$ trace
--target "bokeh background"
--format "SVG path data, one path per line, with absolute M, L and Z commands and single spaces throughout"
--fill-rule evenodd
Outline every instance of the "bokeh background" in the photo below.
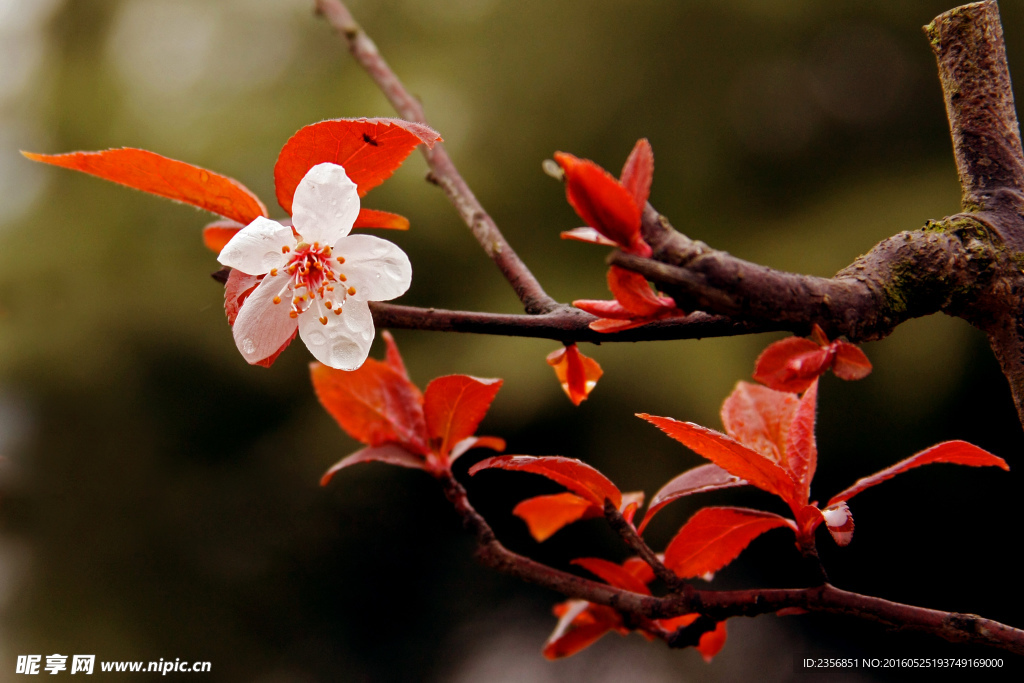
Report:
M 222 310 L 222 288 L 208 276 L 218 265 L 200 242 L 201 212 L 67 171 L 33 165 L 16 153 L 139 146 L 234 176 L 272 204 L 272 167 L 281 144 L 301 126 L 328 117 L 393 115 L 391 109 L 305 0 L 0 0 L 0 613 L 0 680 L 12 680 L 17 654 L 92 653 L 102 660 L 209 659 L 216 681 L 789 681 L 797 656 L 987 656 L 995 653 L 829 616 L 734 619 L 725 651 L 709 666 L 697 654 L 612 635 L 573 659 L 549 664 L 539 655 L 557 596 L 482 569 L 436 485 L 422 473 L 372 464 L 346 471 L 324 490 L 316 483 L 327 466 L 357 447 L 316 404 L 307 376 L 308 353 L 297 343 L 269 370 L 247 366 L 234 348 Z M 637 137 L 649 137 L 657 156 L 652 202 L 687 234 L 748 259 L 791 270 L 829 276 L 881 238 L 957 211 L 959 193 L 934 60 L 920 28 L 953 0 L 733 0 L 678 2 L 589 0 L 353 0 L 350 7 L 427 111 L 470 185 L 551 294 L 561 300 L 606 297 L 602 249 L 558 240 L 558 231 L 579 225 L 558 184 L 540 171 L 555 150 L 571 151 L 617 171 Z M 941 466 L 917 470 L 857 498 L 855 540 L 844 550 L 822 538 L 822 555 L 836 585 L 925 606 L 977 613 L 1022 626 L 1017 549 L 1022 438 L 1007 388 L 981 334 L 958 320 L 937 316 L 907 323 L 885 341 L 864 345 L 876 371 L 861 383 L 822 380 L 817 495 L 823 499 L 857 479 L 943 439 L 965 438 L 1008 459 L 1011 473 Z M 587 459 L 627 490 L 653 491 L 700 459 L 631 415 L 641 411 L 720 426 L 717 407 L 774 336 L 584 347 L 607 371 L 590 400 L 573 409 L 543 359 L 555 342 L 396 331 L 414 381 L 457 372 L 506 379 L 481 433 L 504 435 L 514 453 L 567 455 Z M 404 304 L 514 312 L 518 303 L 414 156 L 365 203 L 411 217 L 412 231 L 387 235 L 409 252 L 416 274 Z M 598 521 L 574 525 L 539 547 L 509 511 L 523 496 L 556 490 L 529 474 L 489 472 L 469 482 L 470 495 L 510 547 L 561 566 L 583 554 L 622 559 L 622 549 Z M 717 587 L 794 585 L 803 579 L 791 540 L 780 530 L 762 537 L 714 580 Z M 779 509 L 768 496 L 736 490 L 673 505 L 651 527 L 648 540 L 660 548 L 699 505 L 725 502 Z M 1003 13 L 1011 72 L 1024 75 L 1024 6 L 1005 2 Z M 861 670 L 827 680 L 887 680 Z

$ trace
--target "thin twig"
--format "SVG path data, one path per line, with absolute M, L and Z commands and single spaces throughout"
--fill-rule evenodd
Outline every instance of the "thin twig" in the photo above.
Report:
M 570 343 L 575 342 L 628 342 L 732 336 L 780 330 L 805 332 L 802 326 L 739 321 L 728 317 L 697 312 L 682 318 L 672 318 L 654 322 L 641 327 L 619 332 L 603 333 L 592 330 L 588 326 L 596 317 L 567 305 L 561 305 L 553 311 L 538 315 L 506 314 L 422 308 L 387 303 L 371 302 L 370 306 L 376 327 L 484 334 L 549 339 Z
M 477 240 L 515 290 L 527 313 L 544 313 L 557 308 L 557 302 L 546 294 L 539 282 L 508 243 L 494 221 L 484 209 L 459 173 L 443 146 L 440 142 L 432 148 L 421 147 L 431 172 L 431 180 L 441 187 Z M 356 22 L 341 0 L 316 0 L 316 9 L 346 41 L 353 56 L 374 81 L 401 117 L 411 121 L 428 124 L 421 103 L 410 94 L 379 52 L 375 44 Z
M 649 565 L 657 577 L 674 593 L 693 591 L 692 586 L 681 579 L 673 572 L 667 568 L 656 554 L 638 534 L 632 524 L 630 524 L 610 501 L 606 500 L 604 508 L 604 515 L 609 524 L 620 536 L 628 547 Z

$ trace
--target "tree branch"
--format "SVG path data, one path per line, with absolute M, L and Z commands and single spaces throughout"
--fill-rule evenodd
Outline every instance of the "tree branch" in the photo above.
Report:
M 442 144 L 438 143 L 431 149 L 421 147 L 431 172 L 430 179 L 441 187 L 477 240 L 511 285 L 528 313 L 545 313 L 559 306 L 543 289 L 538 281 L 508 243 L 493 220 L 484 209 L 459 173 Z M 345 39 L 352 55 L 374 81 L 401 117 L 408 120 L 427 124 L 421 103 L 409 93 L 381 55 L 374 43 L 358 24 L 341 0 L 316 0 L 316 10 Z
M 621 332 L 601 333 L 587 327 L 596 318 L 583 311 L 564 304 L 547 313 L 537 315 L 505 314 L 421 308 L 387 303 L 371 302 L 370 306 L 376 327 L 484 334 L 558 340 L 565 343 L 580 342 L 628 342 L 732 336 L 762 332 L 793 329 L 788 325 L 769 322 L 746 322 L 722 316 L 696 312 L 683 318 L 666 319 Z
M 464 525 L 477 539 L 477 559 L 486 566 L 528 582 L 548 588 L 566 596 L 609 606 L 631 617 L 650 619 L 670 618 L 695 612 L 716 621 L 738 616 L 752 617 L 794 608 L 852 616 L 882 624 L 893 629 L 925 632 L 951 641 L 985 645 L 1024 655 L 1024 631 L 976 615 L 947 612 L 912 606 L 841 590 L 827 583 L 809 588 L 714 591 L 689 590 L 663 597 L 648 596 L 623 590 L 547 566 L 508 550 L 499 542 L 489 524 L 470 504 L 464 487 L 447 471 L 438 476 L 446 496 L 462 519 Z

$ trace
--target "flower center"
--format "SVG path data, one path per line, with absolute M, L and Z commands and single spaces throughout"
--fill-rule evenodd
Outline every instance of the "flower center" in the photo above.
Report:
M 288 247 L 283 248 L 284 253 L 293 252 L 288 264 L 282 269 L 287 277 L 279 294 L 273 300 L 273 304 L 280 304 L 282 295 L 291 287 L 292 295 L 290 317 L 295 318 L 313 307 L 320 322 L 325 325 L 329 322 L 326 314 L 332 310 L 337 315 L 342 314 L 342 305 L 349 295 L 355 294 L 355 289 L 342 284 L 347 280 L 346 275 L 334 269 L 345 263 L 344 257 L 334 255 L 330 246 L 322 246 L 317 242 L 310 244 L 301 240 L 293 250 Z M 272 269 L 268 275 L 275 278 L 278 274 L 278 269 Z

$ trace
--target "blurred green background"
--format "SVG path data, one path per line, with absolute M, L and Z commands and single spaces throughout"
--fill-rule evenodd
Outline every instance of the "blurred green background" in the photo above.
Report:
M 208 277 L 218 266 L 199 238 L 205 214 L 82 175 L 32 164 L 16 153 L 139 146 L 233 176 L 273 204 L 272 167 L 282 143 L 301 126 L 324 118 L 393 115 L 386 102 L 305 0 L 0 0 L 0 666 L 0 680 L 13 680 L 17 654 L 96 654 L 99 660 L 209 659 L 216 681 L 788 681 L 796 656 L 991 656 L 989 652 L 828 616 L 734 619 L 726 648 L 710 667 L 697 654 L 612 635 L 573 659 L 549 664 L 539 656 L 557 596 L 482 569 L 435 484 L 421 473 L 373 464 L 347 471 L 322 490 L 319 474 L 356 446 L 316 404 L 308 379 L 306 349 L 295 343 L 270 370 L 247 366 L 235 349 L 222 310 L 222 287 Z M 958 211 L 959 191 L 934 60 L 919 27 L 953 5 L 950 0 L 721 0 L 717 2 L 485 0 L 353 0 L 350 7 L 426 111 L 470 185 L 549 292 L 558 299 L 606 298 L 602 249 L 559 240 L 558 231 L 579 225 L 559 185 L 540 171 L 556 149 L 593 159 L 616 173 L 637 137 L 649 137 L 657 160 L 651 202 L 687 234 L 748 259 L 785 269 L 829 276 L 883 237 Z M 831 579 L 841 587 L 941 609 L 978 613 L 1021 626 L 1016 527 L 1022 440 L 1008 391 L 982 335 L 959 320 L 937 316 L 908 323 L 886 340 L 864 346 L 876 370 L 859 384 L 822 380 L 818 498 L 942 439 L 965 438 L 1008 459 L 1012 473 L 941 466 L 916 471 L 856 499 L 856 538 L 846 550 L 820 539 Z M 653 491 L 700 459 L 631 415 L 641 411 L 719 426 L 718 406 L 772 337 L 583 347 L 607 372 L 588 402 L 573 409 L 543 359 L 555 342 L 396 331 L 414 381 L 458 372 L 506 379 L 481 432 L 506 436 L 511 452 L 583 457 L 627 490 Z M 403 304 L 514 312 L 518 302 L 436 188 L 423 181 L 426 165 L 416 154 L 364 204 L 409 216 L 412 230 L 387 236 L 409 252 L 416 276 Z M 494 472 L 469 481 L 470 495 L 511 547 L 560 566 L 582 554 L 621 558 L 623 550 L 599 522 L 575 525 L 538 547 L 509 510 L 526 495 L 555 490 L 531 475 Z M 790 538 L 772 531 L 717 576 L 714 587 L 794 585 L 804 580 Z M 742 491 L 709 495 L 667 508 L 647 534 L 660 548 L 697 507 L 714 502 L 779 508 L 768 496 Z M 1011 72 L 1024 75 L 1024 6 L 1002 7 Z M 828 680 L 874 680 L 864 671 Z

